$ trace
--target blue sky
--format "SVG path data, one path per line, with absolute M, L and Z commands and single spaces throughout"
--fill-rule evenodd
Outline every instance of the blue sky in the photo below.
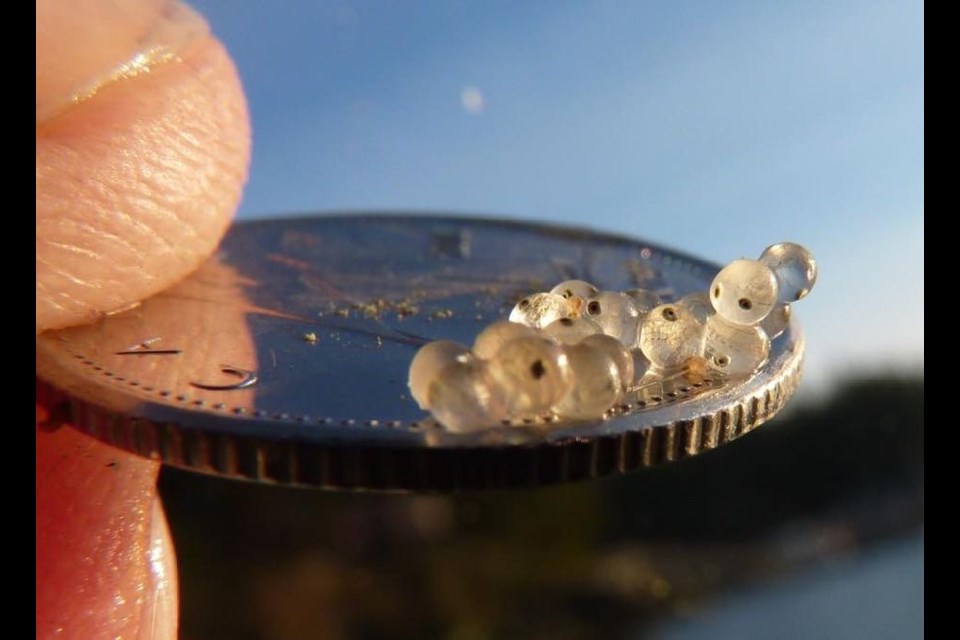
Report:
M 303 2 L 268 3 L 195 2 L 235 57 L 250 101 L 254 132 L 253 168 L 240 213 L 242 220 L 315 210 L 416 209 L 470 212 L 582 225 L 646 238 L 721 262 L 756 254 L 773 241 L 793 240 L 809 246 L 820 261 L 821 279 L 812 295 L 794 309 L 808 336 L 807 382 L 813 389 L 843 373 L 894 367 L 923 367 L 923 10 L 921 2 L 755 2 L 695 3 L 618 1 L 568 2 Z

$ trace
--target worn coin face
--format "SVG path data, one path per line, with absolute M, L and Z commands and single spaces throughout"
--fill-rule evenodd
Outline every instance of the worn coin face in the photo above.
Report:
M 728 442 L 774 415 L 792 394 L 798 377 L 804 343 L 795 325 L 775 340 L 769 361 L 751 379 L 734 384 L 708 375 L 693 380 L 679 376 L 631 395 L 603 421 L 514 423 L 475 434 L 449 434 L 418 408 L 407 387 L 407 370 L 418 347 L 432 340 L 448 339 L 468 344 L 489 323 L 506 317 L 516 300 L 564 280 L 582 279 L 609 290 L 650 289 L 666 301 L 707 289 L 719 266 L 638 240 L 568 228 L 484 219 L 416 216 L 350 215 L 239 223 L 227 234 L 218 253 L 185 281 L 137 306 L 84 327 L 45 333 L 37 338 L 37 380 L 65 421 L 95 437 L 166 463 L 233 477 L 307 486 L 373 489 L 443 490 L 530 486 L 598 477 L 680 459 Z

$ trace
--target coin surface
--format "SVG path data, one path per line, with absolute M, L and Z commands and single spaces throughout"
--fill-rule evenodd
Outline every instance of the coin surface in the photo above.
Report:
M 573 228 L 488 219 L 405 215 L 333 215 L 235 224 L 216 255 L 183 282 L 135 307 L 83 327 L 45 333 L 37 338 L 37 385 L 67 423 L 113 445 L 179 466 L 237 478 L 314 487 L 435 491 L 533 486 L 605 476 L 681 459 L 717 447 L 757 427 L 778 412 L 793 393 L 799 376 L 804 340 L 795 323 L 775 341 L 767 364 L 749 380 L 733 383 L 707 377 L 692 381 L 679 376 L 633 394 L 603 420 L 510 424 L 473 434 L 450 434 L 418 408 L 407 387 L 407 370 L 418 347 L 434 339 L 448 339 L 469 344 L 485 325 L 506 317 L 516 300 L 567 279 L 584 279 L 606 289 L 649 288 L 668 301 L 707 288 L 720 266 L 639 240 Z

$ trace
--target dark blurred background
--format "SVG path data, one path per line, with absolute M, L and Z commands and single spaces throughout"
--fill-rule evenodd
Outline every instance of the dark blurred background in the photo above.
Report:
M 756 431 L 722 448 L 675 464 L 622 477 L 530 491 L 437 495 L 386 495 L 295 490 L 221 480 L 165 467 L 160 484 L 180 559 L 182 638 L 446 638 L 465 639 L 512 638 L 914 638 L 923 636 L 924 397 L 922 377 L 889 377 L 845 381 L 827 399 L 804 403 Z
M 808 341 L 805 381 L 787 414 L 729 446 L 674 465 L 619 478 L 527 492 L 429 496 L 322 493 L 234 483 L 165 468 L 160 483 L 180 558 L 184 638 L 744 638 L 911 638 L 923 636 L 923 3 L 913 1 L 673 3 L 664 1 L 512 2 L 411 1 L 234 3 L 195 1 L 238 62 L 253 116 L 254 154 L 241 220 L 311 211 L 390 209 L 468 212 L 581 225 L 643 238 L 724 263 L 784 239 L 804 243 L 816 254 L 822 275 L 814 292 L 795 309 Z

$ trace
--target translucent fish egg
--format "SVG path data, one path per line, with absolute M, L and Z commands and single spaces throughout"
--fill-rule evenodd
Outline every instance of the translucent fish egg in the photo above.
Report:
M 708 290 L 690 293 L 672 303 L 664 303 L 654 292 L 640 288 L 626 291 L 601 291 L 584 280 L 567 280 L 545 293 L 532 294 L 519 301 L 510 313 L 510 321 L 496 321 L 477 335 L 472 352 L 463 345 L 444 340 L 430 343 L 418 351 L 410 367 L 408 382 L 414 399 L 450 431 L 466 432 L 553 412 L 565 419 L 601 418 L 629 392 L 635 398 L 663 396 L 669 380 L 680 379 L 696 387 L 720 384 L 726 375 L 736 379 L 754 374 L 769 357 L 772 339 L 790 328 L 791 303 L 806 296 L 817 280 L 817 266 L 808 250 L 791 242 L 770 245 L 757 260 L 738 259 L 719 271 Z
M 770 349 L 770 341 L 762 329 L 756 326 L 735 325 L 726 321 L 721 316 L 712 316 L 705 325 L 703 335 L 703 356 L 711 368 L 732 376 L 752 375 L 766 360 Z
M 510 321 L 537 328 L 543 328 L 558 319 L 568 315 L 568 306 L 566 301 L 562 296 L 551 293 L 537 293 L 520 300 L 514 307 L 509 316 Z
M 456 433 L 461 433 L 494 426 L 509 416 L 502 398 L 496 391 L 488 374 L 486 362 L 475 360 L 470 362 L 455 362 L 441 370 L 438 376 L 431 382 L 428 392 L 432 415 L 449 430 Z
M 645 315 L 654 308 L 664 303 L 656 294 L 651 291 L 643 289 L 630 289 L 623 293 L 632 300 L 636 309 L 641 316 Z
M 732 262 L 722 269 L 713 280 L 710 290 L 710 297 L 713 307 L 719 315 L 729 322 L 740 325 L 754 325 L 763 320 L 770 312 L 777 301 L 778 289 L 777 281 L 772 270 L 764 264 L 755 260 L 739 259 Z
M 573 382 L 567 357 L 562 347 L 548 338 L 534 337 L 523 337 L 504 344 L 493 358 L 488 361 L 490 376 L 504 398 L 508 412 L 512 415 L 527 415 L 546 411 L 566 394 Z
M 613 291 L 602 291 L 587 300 L 585 315 L 595 322 L 605 334 L 615 338 L 625 345 L 630 346 L 636 343 L 639 320 L 639 313 L 631 298 L 621 292 Z
M 585 317 L 577 317 L 573 318 L 561 318 L 546 326 L 543 330 L 543 334 L 551 338 L 561 344 L 575 344 L 587 337 L 595 334 L 602 333 L 600 327 L 590 319 Z
M 473 353 L 477 358 L 486 359 L 492 358 L 506 342 L 522 337 L 529 337 L 538 335 L 536 329 L 519 323 L 505 320 L 501 320 L 493 323 L 481 331 L 476 338 L 473 347 Z
M 598 293 L 597 287 L 585 281 L 573 279 L 562 282 L 551 289 L 550 293 L 559 295 L 565 298 L 578 297 L 576 298 L 587 299 Z
M 428 394 L 429 386 L 441 370 L 455 362 L 465 362 L 471 359 L 470 350 L 464 345 L 446 340 L 441 340 L 428 343 L 419 349 L 415 355 L 409 370 L 408 384 L 413 398 L 417 402 L 421 409 L 429 409 Z
M 816 283 L 818 272 L 816 263 L 811 253 L 804 247 L 798 244 L 787 242 L 771 245 L 761 254 L 759 261 L 763 263 L 773 271 L 779 284 L 779 301 L 788 303 L 799 300 L 806 296 Z
M 691 357 L 700 354 L 702 339 L 702 326 L 690 310 L 675 304 L 666 304 L 655 308 L 647 315 L 641 326 L 639 337 L 639 346 L 644 355 L 654 366 L 665 369 L 673 369 L 680 366 Z
M 599 418 L 622 397 L 623 386 L 618 367 L 613 358 L 603 350 L 582 344 L 569 345 L 565 350 L 575 382 L 569 391 L 554 407 L 557 414 L 564 418 Z
M 712 305 L 709 294 L 705 292 L 695 292 L 686 295 L 679 299 L 676 304 L 684 307 L 691 311 L 700 323 L 706 322 L 707 318 L 714 315 L 715 311 Z
M 585 346 L 602 351 L 611 357 L 616 363 L 624 390 L 631 387 L 635 378 L 635 364 L 633 356 L 630 350 L 626 348 L 616 339 L 601 333 L 585 337 L 579 344 Z
M 760 324 L 759 327 L 764 330 L 768 337 L 772 339 L 777 337 L 783 333 L 789 325 L 792 312 L 790 304 L 778 304 Z

